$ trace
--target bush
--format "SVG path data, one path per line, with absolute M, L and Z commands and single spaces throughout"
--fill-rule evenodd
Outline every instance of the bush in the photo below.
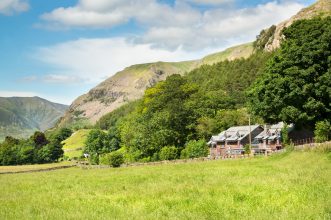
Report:
M 291 143 L 287 145 L 286 144 L 285 148 L 287 152 L 289 152 L 294 151 L 295 147 L 293 143 Z
M 163 147 L 160 152 L 159 155 L 160 160 L 173 160 L 177 158 L 178 149 L 174 146 L 166 146 L 168 147 Z
M 142 158 L 139 160 L 138 161 L 142 163 L 146 163 L 151 162 L 151 157 L 150 156 Z
M 288 134 L 288 126 L 285 122 L 284 125 L 282 129 L 281 130 L 281 140 L 283 145 L 286 146 L 290 144 L 290 140 Z
M 189 141 L 186 145 L 185 150 L 184 148 L 181 152 L 181 158 L 183 159 L 190 158 L 194 158 L 203 157 L 207 156 L 209 151 L 207 146 L 205 140 L 202 139 L 198 141 L 192 140 L 194 141 Z
M 249 144 L 247 144 L 244 146 L 244 150 L 245 154 L 249 154 L 247 155 L 251 154 L 251 149 Z
M 318 142 L 323 142 L 328 141 L 331 135 L 331 126 L 329 121 L 325 120 L 324 121 L 320 121 L 316 123 L 314 134 L 315 134 L 315 140 Z
M 99 155 L 95 153 L 91 154 L 89 154 L 89 158 L 87 159 L 89 159 L 89 163 L 93 165 L 98 165 L 100 161 L 99 160 Z
M 124 162 L 124 155 L 120 152 L 116 151 L 111 153 L 105 154 L 104 155 L 100 157 L 100 164 L 109 165 L 113 167 L 120 167 Z

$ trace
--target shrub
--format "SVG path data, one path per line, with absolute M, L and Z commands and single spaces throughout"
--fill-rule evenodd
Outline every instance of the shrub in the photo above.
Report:
M 194 140 L 190 141 L 186 144 L 185 150 L 184 148 L 181 152 L 181 157 L 182 159 L 189 158 L 195 158 L 207 156 L 209 151 L 208 152 L 208 148 L 205 142 L 206 141 L 202 139 L 198 141 Z
M 89 161 L 92 165 L 96 165 L 99 164 L 99 155 L 95 153 L 91 154 L 89 154 Z
M 124 162 L 124 156 L 121 152 L 115 151 L 116 152 L 107 153 L 109 154 L 104 154 L 104 155 L 100 157 L 100 164 L 109 165 L 113 167 L 120 167 Z
M 147 157 L 145 157 L 138 160 L 138 161 L 142 163 L 146 163 L 151 162 L 151 157 L 149 156 Z
M 281 140 L 283 145 L 286 146 L 290 144 L 290 142 L 288 134 L 288 126 L 285 122 L 284 125 L 282 129 L 281 130 Z
M 329 121 L 325 120 L 324 121 L 320 121 L 316 123 L 314 134 L 315 134 L 315 140 L 318 142 L 323 142 L 328 141 L 331 135 L 330 136 L 331 130 L 331 126 Z
M 168 147 L 163 147 L 160 152 L 159 154 L 159 158 L 162 160 L 173 160 L 177 158 L 178 149 L 174 146 L 166 146 Z
M 251 154 L 251 149 L 249 144 L 247 144 L 244 146 L 244 150 L 245 154 Z
M 287 145 L 286 144 L 285 148 L 287 152 L 289 152 L 294 151 L 295 147 L 293 143 L 291 143 Z

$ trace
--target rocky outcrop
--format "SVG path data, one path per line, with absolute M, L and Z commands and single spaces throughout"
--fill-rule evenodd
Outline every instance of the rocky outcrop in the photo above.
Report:
M 298 13 L 287 20 L 278 24 L 274 30 L 274 33 L 270 36 L 268 41 L 265 45 L 265 50 L 268 51 L 272 51 L 279 47 L 281 42 L 283 39 L 282 30 L 287 27 L 288 27 L 294 22 L 298 20 L 306 19 L 310 19 L 314 17 L 323 17 L 330 16 L 331 14 L 331 0 L 318 0 L 318 1 L 309 7 L 303 9 Z

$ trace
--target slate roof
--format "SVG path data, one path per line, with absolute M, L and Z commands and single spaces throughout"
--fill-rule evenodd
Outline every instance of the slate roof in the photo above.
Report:
M 229 142 L 236 142 L 246 138 L 249 134 L 250 129 L 251 131 L 252 132 L 259 127 L 261 126 L 259 125 L 252 125 L 250 126 L 240 126 L 232 127 L 222 132 L 216 136 L 212 136 L 208 144 L 216 144 L 217 142 L 221 142 L 225 141 L 225 139 Z
M 284 124 L 283 122 L 279 122 L 278 124 L 275 124 L 268 127 L 267 128 L 265 131 L 263 131 L 258 135 L 253 139 L 262 140 L 272 140 L 279 139 L 281 136 L 281 129 L 283 128 Z M 292 124 L 288 126 L 288 132 L 293 129 L 294 126 Z

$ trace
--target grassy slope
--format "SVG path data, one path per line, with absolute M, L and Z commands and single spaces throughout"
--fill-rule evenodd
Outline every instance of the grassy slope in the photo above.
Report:
M 225 60 L 232 60 L 240 58 L 247 58 L 251 55 L 252 55 L 254 49 L 253 47 L 253 43 L 248 43 L 244 44 L 232 47 L 225 50 L 221 52 L 215 53 L 207 56 L 202 59 L 202 63 L 205 64 L 211 65 Z
M 220 52 L 208 55 L 200 60 L 196 60 L 179 62 L 160 62 L 141 64 L 133 65 L 119 72 L 112 77 L 113 81 L 119 78 L 123 78 L 134 75 L 137 77 L 145 77 L 150 74 L 150 70 L 154 68 L 159 70 L 163 70 L 164 72 L 173 73 L 178 73 L 183 74 L 204 64 L 212 65 L 212 64 L 223 61 L 227 59 L 231 60 L 239 58 L 246 58 L 250 56 L 253 52 L 253 42 L 244 44 L 232 47 Z
M 294 152 L 287 155 L 278 155 L 274 157 L 231 161 L 216 161 L 185 164 L 121 168 L 117 169 L 101 169 L 85 170 L 77 168 L 38 173 L 4 175 L 0 176 L 0 186 L 2 190 L 0 197 L 0 219 L 169 219 L 329 219 L 331 215 L 331 160 L 325 154 L 310 152 Z
M 82 152 L 82 148 L 85 147 L 85 142 L 88 134 L 90 130 L 88 129 L 82 129 L 77 131 L 72 135 L 72 136 L 67 139 L 63 141 L 64 147 L 63 145 L 63 149 L 65 152 L 65 156 L 67 156 L 70 158 L 77 157 L 81 156 Z

